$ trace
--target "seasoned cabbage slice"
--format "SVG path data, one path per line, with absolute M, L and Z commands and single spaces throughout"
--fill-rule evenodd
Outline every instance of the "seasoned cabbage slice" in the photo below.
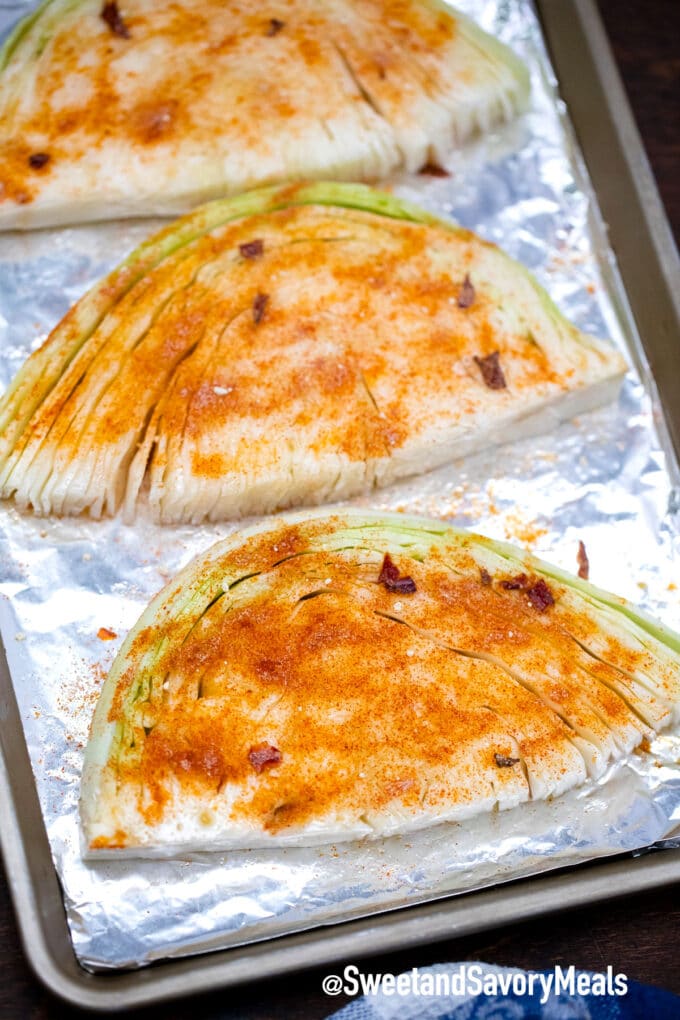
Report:
M 507 545 L 424 518 L 346 511 L 283 517 L 233 535 L 190 563 L 152 602 L 124 642 L 101 692 L 85 757 L 80 811 L 87 854 L 172 854 L 180 851 L 316 844 L 392 835 L 556 795 L 602 773 L 607 764 L 680 717 L 680 638 L 627 603 Z

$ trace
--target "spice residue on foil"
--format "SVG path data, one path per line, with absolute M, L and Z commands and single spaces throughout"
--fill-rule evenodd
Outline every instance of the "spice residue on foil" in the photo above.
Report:
M 61 881 L 76 955 L 88 969 L 111 969 L 241 943 L 461 891 L 647 845 L 671 835 L 680 806 L 680 736 L 662 735 L 602 778 L 547 804 L 530 804 L 458 825 L 441 825 L 409 837 L 317 849 L 204 855 L 180 861 L 134 861 L 82 864 L 77 813 L 82 749 L 102 680 L 119 645 L 152 596 L 194 555 L 234 529 L 230 524 L 162 529 L 141 518 L 132 528 L 110 521 L 40 519 L 3 509 L 0 539 L 6 569 L 0 588 L 0 620 L 55 864 Z M 544 435 L 494 449 L 354 501 L 357 505 L 430 514 L 498 538 L 516 541 L 575 574 L 584 564 L 575 557 L 582 541 L 598 584 L 627 597 L 672 623 L 680 605 L 677 587 L 678 530 L 667 510 L 671 488 L 664 449 L 655 431 L 655 407 L 634 374 L 629 375 L 618 402 L 555 428 L 548 419 Z M 564 312 L 584 331 L 611 338 L 623 349 L 636 340 L 603 231 L 590 201 L 580 159 L 565 131 L 536 17 L 528 0 L 464 0 L 458 5 L 516 49 L 532 68 L 532 109 L 525 117 L 451 155 L 444 167 L 389 182 L 394 191 L 481 233 L 531 269 Z M 85 290 L 147 236 L 158 223 L 123 222 L 0 237 L 0 381 L 6 386 L 28 353 Z M 0 27 L 28 5 L 0 11 Z M 252 314 L 267 317 L 264 296 Z

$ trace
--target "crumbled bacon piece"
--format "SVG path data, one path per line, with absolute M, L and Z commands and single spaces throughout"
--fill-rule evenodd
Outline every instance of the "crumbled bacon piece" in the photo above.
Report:
M 457 301 L 458 307 L 464 309 L 469 307 L 474 303 L 476 295 L 475 289 L 471 281 L 469 274 L 466 275 L 460 289 Z
M 589 561 L 584 543 L 580 540 L 577 554 L 578 572 L 578 577 L 588 580 L 589 576 Z
M 388 590 L 404 594 L 407 593 L 412 593 L 416 591 L 416 585 L 412 577 L 408 576 L 401 576 L 398 568 L 393 562 L 389 554 L 385 554 L 380 573 L 378 579 L 378 583 L 383 584 Z
M 521 760 L 518 758 L 507 757 L 495 752 L 494 757 L 497 766 L 501 768 L 511 767 L 518 763 Z
M 405 778 L 401 779 L 396 779 L 386 784 L 386 792 L 393 797 L 398 797 L 402 795 L 415 787 L 415 780 L 412 778 Z
M 269 768 L 279 764 L 282 760 L 282 754 L 277 748 L 271 745 L 263 744 L 259 744 L 254 746 L 248 751 L 248 758 L 250 763 L 256 772 L 261 773 L 265 768 Z
M 506 590 L 519 590 L 524 589 L 527 585 L 528 581 L 527 574 L 522 573 L 512 578 L 500 581 L 500 586 Z
M 495 390 L 508 388 L 499 358 L 499 351 L 496 351 L 485 357 L 474 356 L 474 360 L 480 370 L 485 385 L 489 388 Z
M 49 154 L 44 152 L 38 152 L 29 155 L 28 162 L 31 168 L 36 169 L 40 169 L 45 166 L 49 162 L 51 158 Z
M 480 577 L 482 585 L 487 586 L 491 585 L 492 579 L 490 574 L 483 566 L 480 570 Z
M 285 23 L 279 19 L 275 18 L 270 18 L 267 29 L 265 33 L 266 37 L 271 37 L 275 36 L 285 27 Z
M 418 170 L 419 174 L 424 175 L 441 178 L 447 178 L 451 176 L 449 171 L 442 167 L 434 163 L 428 161 Z M 469 281 L 469 277 L 465 278 Z
M 177 110 L 177 101 L 170 98 L 168 102 L 152 103 L 141 108 L 136 115 L 137 129 L 141 138 L 147 143 L 151 143 L 162 137 L 172 130 Z
M 539 579 L 534 585 L 527 590 L 528 598 L 535 609 L 540 612 L 544 612 L 548 608 L 554 604 L 555 600 L 551 591 L 544 579 Z
M 109 629 L 110 628 L 100 627 L 97 633 L 97 637 L 101 640 L 112 640 L 118 637 L 117 633 Z
M 260 323 L 264 316 L 269 299 L 269 296 L 265 293 L 260 292 L 254 297 L 252 308 L 253 320 L 256 325 Z
M 262 239 L 256 239 L 252 241 L 243 243 L 239 245 L 239 250 L 242 256 L 247 259 L 254 259 L 260 257 L 264 251 L 264 245 Z
M 112 2 L 106 2 L 103 6 L 100 15 L 107 25 L 112 33 L 118 37 L 127 39 L 130 38 L 130 32 L 124 20 L 121 15 L 116 2 L 112 0 Z

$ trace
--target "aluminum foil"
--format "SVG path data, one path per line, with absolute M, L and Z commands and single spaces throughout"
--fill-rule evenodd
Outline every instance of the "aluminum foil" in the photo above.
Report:
M 680 831 L 680 734 L 663 734 L 645 751 L 611 767 L 603 778 L 547 803 L 529 804 L 460 824 L 445 824 L 408 837 L 311 849 L 194 855 L 176 861 L 82 863 L 77 808 L 83 747 L 102 680 L 123 638 L 154 593 L 191 557 L 234 529 L 230 524 L 162 529 L 142 519 L 133 527 L 110 521 L 37 519 L 6 506 L 1 512 L 0 623 L 55 865 L 59 874 L 76 955 L 85 967 L 95 970 L 143 965 L 157 959 L 224 947 L 422 901 L 674 839 Z M 574 571 L 578 541 L 585 541 L 594 582 L 628 597 L 677 628 L 680 594 L 676 587 L 680 498 L 672 488 L 678 472 L 662 433 L 661 415 L 598 211 L 555 85 L 534 11 L 527 0 L 463 0 L 459 6 L 516 49 L 532 69 L 532 111 L 511 125 L 450 156 L 448 178 L 409 177 L 390 182 L 397 192 L 452 217 L 502 246 L 531 269 L 568 316 L 586 331 L 613 339 L 633 364 L 618 403 L 581 417 L 544 436 L 492 450 L 370 496 L 371 506 L 425 512 L 525 546 Z M 0 236 L 0 383 L 4 385 L 75 299 L 147 235 L 156 223 L 128 222 Z M 0 3 L 0 30 L 29 5 Z M 97 635 L 102 627 L 118 635 L 105 643 Z

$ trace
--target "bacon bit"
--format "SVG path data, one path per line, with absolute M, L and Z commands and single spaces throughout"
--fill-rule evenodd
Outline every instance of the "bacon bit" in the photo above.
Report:
M 468 273 L 466 275 L 460 289 L 457 302 L 459 308 L 468 308 L 474 303 L 476 296 L 476 292 Z
M 170 100 L 169 102 L 143 107 L 139 110 L 137 118 L 138 130 L 144 142 L 152 142 L 158 139 L 168 132 L 172 127 L 177 105 L 176 101 Z
M 261 773 L 266 768 L 272 767 L 279 764 L 282 760 L 282 754 L 277 748 L 271 745 L 263 744 L 259 744 L 254 746 L 249 750 L 248 755 L 249 762 L 257 773 Z
M 398 568 L 393 562 L 388 554 L 385 554 L 378 580 L 378 584 L 383 584 L 387 590 L 402 593 L 412 593 L 416 591 L 416 585 L 412 577 L 408 576 L 401 576 Z
M 112 0 L 112 2 L 105 2 L 99 15 L 108 26 L 111 32 L 118 37 L 128 39 L 130 38 L 130 32 L 125 22 L 120 13 L 116 1 Z
M 30 154 L 27 161 L 32 169 L 41 169 L 49 162 L 51 158 L 50 154 L 42 152 Z
M 527 575 L 523 573 L 514 577 L 500 582 L 501 587 L 506 590 L 520 590 L 526 588 L 528 581 Z
M 270 18 L 268 26 L 265 35 L 268 37 L 275 37 L 285 26 L 286 23 L 276 18 Z
M 397 779 L 387 783 L 386 786 L 386 791 L 390 796 L 395 797 L 405 793 L 414 788 L 415 784 L 415 780 L 411 778 L 407 778 L 403 779 Z M 363 773 L 360 777 L 363 778 Z
M 507 385 L 503 371 L 500 365 L 499 357 L 500 357 L 499 351 L 496 351 L 485 357 L 474 356 L 474 360 L 480 369 L 483 380 L 486 386 L 493 390 L 506 389 Z
M 578 569 L 578 577 L 588 580 L 589 576 L 589 561 L 584 543 L 583 541 L 579 541 L 579 546 L 577 555 Z
M 531 603 L 537 611 L 543 612 L 548 608 L 553 605 L 555 601 L 552 593 L 545 580 L 539 579 L 532 587 L 527 590 L 527 594 Z
M 521 759 L 517 758 L 508 757 L 495 753 L 494 757 L 496 764 L 499 768 L 511 767 L 518 763 Z
M 269 296 L 265 293 L 260 292 L 254 298 L 252 307 L 253 317 L 253 321 L 256 325 L 260 323 L 264 316 L 269 299 Z
M 481 582 L 483 586 L 488 586 L 491 584 L 492 580 L 490 573 L 484 568 L 480 568 L 480 576 Z
M 417 171 L 421 175 L 425 175 L 440 178 L 447 178 L 451 176 L 450 172 L 444 168 L 432 162 L 427 162 Z M 469 277 L 466 278 L 469 283 Z
M 262 239 L 257 239 L 239 245 L 239 250 L 242 256 L 247 259 L 254 259 L 260 257 L 264 251 L 264 245 Z
M 106 640 L 104 641 L 112 640 L 117 638 L 117 633 L 109 629 L 110 628 L 100 627 L 97 633 L 97 637 L 101 640 Z

